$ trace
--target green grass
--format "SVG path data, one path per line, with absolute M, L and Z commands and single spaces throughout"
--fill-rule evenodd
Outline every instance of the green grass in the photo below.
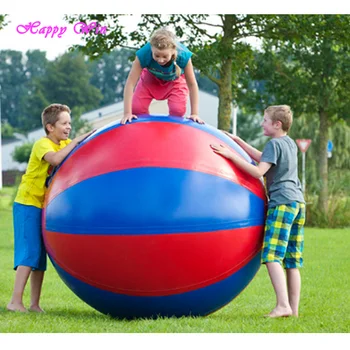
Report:
M 12 268 L 13 260 L 13 241 L 12 212 L 9 204 L 12 197 L 12 189 L 4 189 L 0 194 L 0 333 L 145 333 L 348 333 L 350 329 L 349 281 L 350 261 L 349 257 L 350 231 L 343 229 L 328 229 L 306 228 L 305 233 L 305 266 L 302 270 L 302 291 L 299 318 L 266 319 L 261 317 L 274 307 L 275 299 L 272 287 L 265 267 L 261 268 L 253 280 L 241 294 L 225 307 L 206 317 L 161 318 L 156 320 L 143 319 L 130 321 L 113 319 L 98 312 L 76 297 L 60 279 L 50 262 L 45 278 L 42 295 L 42 307 L 46 310 L 46 314 L 24 314 L 7 312 L 5 308 L 11 296 L 15 274 Z M 25 294 L 25 306 L 29 304 L 29 291 L 28 285 Z
M 7 211 L 12 209 L 11 206 L 12 203 L 15 190 L 15 188 L 13 187 L 3 187 L 0 191 L 0 210 L 2 209 L 7 210 Z M 0 216 L 1 218 L 2 216 L 2 215 Z

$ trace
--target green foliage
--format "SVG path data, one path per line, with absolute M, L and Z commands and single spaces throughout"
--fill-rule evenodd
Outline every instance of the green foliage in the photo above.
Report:
M 1 124 L 1 135 L 3 139 L 10 139 L 14 137 L 14 128 L 6 121 L 2 123 Z
M 92 126 L 87 120 L 81 119 L 81 116 L 85 111 L 83 107 L 74 107 L 71 111 L 71 124 L 72 128 L 69 137 L 70 139 L 74 139 L 77 136 L 92 130 Z
M 218 89 L 217 85 L 208 78 L 200 73 L 200 72 L 195 70 L 195 74 L 199 89 L 208 93 L 215 96 L 218 96 Z
M 294 118 L 293 124 L 289 134 L 294 140 L 299 139 L 310 139 L 312 140 L 311 144 L 306 153 L 306 190 L 311 195 L 315 195 L 319 192 L 321 185 L 319 178 L 318 167 L 318 155 L 320 147 L 319 140 L 320 127 L 319 126 L 320 122 L 318 116 L 315 114 L 303 114 Z M 330 195 L 334 192 L 332 189 L 333 177 L 338 178 L 337 173 L 342 174 L 347 174 L 350 169 L 350 128 L 343 119 L 339 119 L 329 128 L 329 139 L 332 140 L 334 147 L 331 158 L 328 159 L 328 168 L 330 173 L 329 177 Z M 299 160 L 299 176 L 301 179 L 302 159 L 302 155 L 300 151 L 298 154 Z
M 91 75 L 90 82 L 92 85 L 99 89 L 103 96 L 103 97 L 98 105 L 103 106 L 121 101 L 123 97 L 124 86 L 131 67 L 131 64 L 129 60 L 130 57 L 135 54 L 135 51 L 126 49 L 117 49 L 108 54 L 104 53 L 101 58 L 86 62 L 88 66 L 88 69 Z
M 328 160 L 328 164 L 330 168 L 350 170 L 350 124 L 346 123 L 345 120 L 338 117 L 331 127 L 329 131 L 329 139 L 332 140 L 334 148 L 332 152 L 332 157 Z
M 347 38 L 347 33 L 350 22 L 350 17 L 346 15 L 303 15 L 293 16 L 287 15 L 280 18 L 285 20 L 287 32 L 292 32 L 295 28 L 299 30 L 301 36 L 294 40 L 289 37 L 279 36 L 272 39 L 265 39 L 262 46 L 262 50 L 256 53 L 251 71 L 252 75 L 246 80 L 258 80 L 264 87 L 257 91 L 255 105 L 262 110 L 265 106 L 281 101 L 292 106 L 296 114 L 319 112 L 321 108 L 327 111 L 331 119 L 336 115 L 348 118 L 349 97 L 347 93 L 349 86 L 350 59 L 348 54 L 350 47 Z
M 15 147 L 14 151 L 12 155 L 13 159 L 18 162 L 21 163 L 28 163 L 33 145 L 35 143 L 28 142 L 26 143 L 25 143 L 20 146 Z
M 348 93 L 350 86 L 350 58 L 349 54 L 350 46 L 347 34 L 350 23 L 350 16 L 342 15 L 302 15 L 298 16 L 286 16 L 286 24 L 290 29 L 297 28 L 304 34 L 295 41 L 288 38 L 278 37 L 264 41 L 263 52 L 256 54 L 256 67 L 254 79 L 260 81 L 264 85 L 263 94 L 258 95 L 255 105 L 258 109 L 271 104 L 289 104 L 297 117 L 304 114 L 311 119 L 315 114 L 319 120 L 318 140 L 313 144 L 318 146 L 315 156 L 318 167 L 317 181 L 312 182 L 318 186 L 319 210 L 326 215 L 328 199 L 328 174 L 327 143 L 329 139 L 331 127 L 335 125 L 340 120 L 349 120 L 349 114 L 350 98 Z M 315 128 L 309 138 L 315 139 Z M 348 153 L 349 149 L 344 151 Z
M 48 104 L 47 98 L 45 99 L 42 86 L 40 86 L 40 80 L 46 73 L 46 69 L 48 62 L 46 58 L 46 53 L 38 50 L 27 51 L 25 55 L 18 51 L 5 50 L 0 52 L 0 83 L 2 87 L 2 110 L 3 114 L 11 125 L 17 129 L 23 131 L 28 131 L 39 127 L 41 123 L 40 118 L 41 112 Z
M 318 201 L 318 197 L 317 194 L 311 194 L 306 197 L 307 205 L 307 225 L 315 227 L 327 227 L 331 228 L 342 227 L 350 228 L 350 172 L 345 169 L 332 169 L 329 174 L 329 188 L 328 211 L 325 213 L 320 212 L 317 205 Z
M 40 116 L 43 109 L 48 103 L 43 94 L 43 89 L 40 85 L 40 80 L 46 73 L 47 62 L 46 53 L 38 50 L 31 51 L 27 51 L 25 55 L 18 51 L 6 50 L 0 52 L 0 83 L 2 87 L 2 112 L 11 126 L 21 131 L 28 131 L 39 127 L 41 123 Z
M 243 108 L 239 109 L 237 115 L 237 135 L 250 144 L 259 149 L 262 150 L 264 145 L 267 142 L 267 138 L 263 136 L 263 134 L 261 126 L 261 122 L 262 118 L 260 114 L 252 114 L 250 111 L 243 107 Z
M 321 215 L 321 214 L 315 205 L 311 205 L 309 209 L 310 221 L 309 226 L 327 227 L 331 228 L 338 227 L 350 227 L 350 173 L 349 168 L 344 167 L 342 168 L 332 168 L 329 173 L 329 187 L 328 210 L 325 214 Z M 316 197 L 310 202 L 315 203 L 319 199 Z
M 131 66 L 128 58 L 135 53 L 131 50 L 123 49 L 121 50 L 114 50 L 109 54 L 104 54 L 99 60 L 87 61 L 80 53 L 72 52 L 51 62 L 46 59 L 46 53 L 38 50 L 27 51 L 25 55 L 16 51 L 0 51 L 0 84 L 2 84 L 2 115 L 6 117 L 8 124 L 4 125 L 3 134 L 10 135 L 11 128 L 25 132 L 41 127 L 41 114 L 44 108 L 50 104 L 56 102 L 68 104 L 71 108 L 80 107 L 86 112 L 99 106 L 104 106 L 122 100 L 124 85 Z M 74 74 L 69 70 L 74 69 Z
M 5 186 L 1 189 L 0 190 L 0 212 L 3 211 L 10 211 L 13 201 L 12 199 L 16 193 L 16 186 L 10 187 Z
M 103 14 L 81 14 L 79 15 L 65 16 L 65 19 L 72 24 L 78 22 L 90 23 L 94 21 L 98 22 L 102 26 L 106 26 L 107 30 L 105 35 L 99 35 L 92 31 L 88 33 L 80 34 L 85 41 L 85 45 L 74 45 L 72 50 L 79 49 L 83 53 L 94 59 L 102 57 L 104 53 L 109 53 L 117 47 L 127 46 L 127 37 L 124 33 L 124 28 L 120 21 L 121 18 L 126 15 L 115 14 L 111 15 Z
M 83 107 L 87 110 L 93 109 L 99 106 L 99 102 L 102 98 L 100 91 L 95 87 L 91 85 L 89 81 L 91 74 L 89 73 L 82 54 L 74 52 L 64 54 L 48 65 L 47 73 L 42 80 L 42 85 L 45 91 L 45 96 L 50 103 L 58 102 L 66 104 L 71 108 L 84 106 Z
M 9 15 L 5 14 L 0 14 L 0 30 L 2 29 L 8 24 L 7 19 L 6 17 Z
M 26 87 L 27 79 L 23 73 L 25 69 L 22 58 L 22 53 L 17 51 L 9 50 L 0 51 L 0 81 L 2 98 L 1 99 L 2 117 L 7 119 L 7 120 L 13 127 L 20 128 L 20 123 L 19 118 L 22 114 L 23 110 L 20 102 L 22 97 L 26 95 Z
M 42 126 L 41 121 L 41 114 L 44 108 L 50 104 L 50 103 L 46 96 L 46 88 L 43 86 L 42 81 L 46 75 L 49 62 L 46 58 L 46 53 L 38 50 L 26 51 L 26 65 L 24 73 L 27 79 L 26 88 L 26 94 L 23 95 L 20 100 L 22 113 L 21 117 L 19 118 L 20 126 L 19 126 L 22 130 L 29 131 Z
M 318 197 L 316 196 L 307 198 L 310 201 L 306 208 L 307 208 L 306 214 L 307 218 L 307 226 L 311 227 L 334 228 L 350 228 L 350 197 L 343 197 L 329 195 L 328 211 L 325 213 L 320 212 L 317 205 L 318 201 Z
M 294 139 L 302 138 L 311 139 L 312 142 L 306 153 L 305 167 L 306 173 L 306 200 L 309 204 L 307 206 L 307 225 L 311 226 L 326 227 L 344 227 L 349 226 L 350 220 L 350 196 L 350 166 L 349 162 L 350 150 L 349 144 L 350 134 L 350 127 L 342 120 L 336 121 L 330 129 L 330 138 L 334 144 L 334 148 L 332 152 L 332 157 L 328 159 L 328 187 L 329 191 L 328 206 L 327 212 L 321 212 L 318 206 L 319 195 L 322 184 L 319 177 L 318 168 L 319 136 L 319 122 L 317 115 L 309 116 L 303 115 L 294 120 L 290 135 Z M 298 168 L 300 180 L 302 175 L 302 162 L 301 164 L 302 153 L 298 152 L 299 162 Z

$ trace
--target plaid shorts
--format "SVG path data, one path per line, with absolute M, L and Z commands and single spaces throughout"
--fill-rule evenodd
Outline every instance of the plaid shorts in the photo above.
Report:
M 302 256 L 304 244 L 305 205 L 304 203 L 295 202 L 285 205 L 280 205 L 268 209 L 265 227 L 265 233 L 262 256 L 262 263 L 273 262 L 278 262 L 286 268 L 298 268 L 303 266 L 303 260 Z

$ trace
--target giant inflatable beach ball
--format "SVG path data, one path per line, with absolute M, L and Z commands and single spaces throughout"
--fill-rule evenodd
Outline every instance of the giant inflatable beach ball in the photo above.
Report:
M 203 316 L 218 310 L 234 299 L 250 282 L 260 267 L 266 199 L 262 182 L 242 172 L 226 159 L 212 151 L 210 144 L 217 143 L 225 144 L 251 163 L 249 156 L 230 138 L 215 128 L 177 117 L 141 116 L 137 120 L 122 126 L 118 121 L 99 129 L 71 152 L 54 175 L 47 192 L 43 213 L 43 235 L 46 248 L 53 265 L 64 282 L 77 296 L 96 310 L 114 317 L 131 319 L 140 317 L 151 318 L 159 316 Z

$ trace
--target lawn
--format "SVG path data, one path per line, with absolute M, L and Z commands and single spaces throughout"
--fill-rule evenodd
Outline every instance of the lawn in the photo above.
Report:
M 143 319 L 130 321 L 113 319 L 96 311 L 75 296 L 61 280 L 51 264 L 49 264 L 44 283 L 42 295 L 42 307 L 46 310 L 45 314 L 27 313 L 29 314 L 11 313 L 6 311 L 6 306 L 11 296 L 15 274 L 12 268 L 13 260 L 13 238 L 11 201 L 13 197 L 12 190 L 4 188 L 0 193 L 0 333 L 348 333 L 350 329 L 349 277 L 350 265 L 349 253 L 350 241 L 350 229 L 327 229 L 305 228 L 305 266 L 302 270 L 302 291 L 299 318 L 266 319 L 262 316 L 274 308 L 275 298 L 266 269 L 263 265 L 253 280 L 239 296 L 222 309 L 206 317 L 161 318 L 154 320 Z M 29 294 L 27 289 L 25 295 L 25 306 L 29 304 Z

